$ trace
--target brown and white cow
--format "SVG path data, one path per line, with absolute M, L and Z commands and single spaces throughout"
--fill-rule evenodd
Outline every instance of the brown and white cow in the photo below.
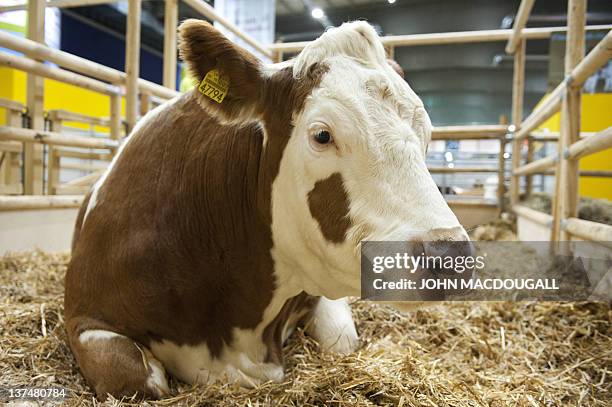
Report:
M 82 207 L 76 225 L 73 252 L 66 279 L 65 310 L 69 342 L 82 373 L 99 396 L 143 394 L 158 398 L 168 393 L 166 372 L 188 383 L 204 383 L 224 377 L 247 386 L 283 378 L 282 345 L 294 326 L 309 317 L 308 330 L 327 350 L 344 353 L 354 351 L 359 341 L 345 296 L 360 295 L 359 250 L 361 240 L 409 240 L 427 235 L 434 239 L 464 240 L 467 235 L 441 196 L 426 167 L 425 152 L 432 126 L 421 101 L 387 62 L 384 49 L 374 29 L 365 22 L 348 23 L 330 30 L 306 47 L 294 61 L 266 66 L 203 21 L 188 20 L 180 26 L 181 54 L 194 76 L 201 79 L 214 68 L 228 81 L 227 94 L 221 103 L 193 90 L 153 110 L 140 121 Z

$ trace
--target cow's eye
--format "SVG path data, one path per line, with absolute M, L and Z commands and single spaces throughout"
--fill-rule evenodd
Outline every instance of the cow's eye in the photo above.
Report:
M 332 140 L 331 134 L 327 131 L 323 130 L 315 134 L 314 138 L 317 143 L 324 145 L 330 143 Z

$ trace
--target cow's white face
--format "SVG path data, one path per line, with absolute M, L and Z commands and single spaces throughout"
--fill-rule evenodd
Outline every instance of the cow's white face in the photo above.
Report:
M 292 266 L 302 272 L 302 283 L 308 292 L 333 298 L 359 294 L 359 245 L 362 240 L 408 240 L 419 238 L 454 240 L 467 238 L 456 217 L 445 202 L 427 169 L 425 162 L 426 148 L 431 136 L 431 123 L 420 99 L 386 61 L 384 49 L 374 29 L 366 22 L 353 22 L 329 31 L 303 51 L 294 62 L 293 68 L 296 78 L 306 74 L 314 63 L 327 69 L 319 85 L 306 100 L 303 110 L 294 115 L 294 128 L 282 158 L 279 174 L 273 186 L 273 229 L 277 261 L 292 261 Z M 443 229 L 445 236 L 437 236 L 430 231 Z

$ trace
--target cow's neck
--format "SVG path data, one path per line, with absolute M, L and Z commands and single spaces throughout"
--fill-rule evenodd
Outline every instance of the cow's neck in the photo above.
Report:
M 254 329 L 257 337 L 274 320 L 287 300 L 300 292 L 287 265 L 279 264 L 272 256 L 273 240 L 271 226 L 271 198 L 272 185 L 278 173 L 280 161 L 289 135 L 276 133 L 289 131 L 289 123 L 266 127 L 256 122 L 239 126 L 216 123 L 216 130 L 211 131 L 211 119 L 201 119 L 197 130 L 192 132 L 190 137 L 199 139 L 195 142 L 187 141 L 185 145 L 196 146 L 182 165 L 182 173 L 188 177 L 181 183 L 181 187 L 193 192 L 185 195 L 197 221 L 190 217 L 184 227 L 188 229 L 198 228 L 200 252 L 208 252 L 210 256 L 217 256 L 215 268 L 224 268 L 224 278 L 214 281 L 217 290 L 243 313 L 250 314 L 248 320 L 239 321 L 239 328 Z M 183 235 L 193 237 L 192 232 Z

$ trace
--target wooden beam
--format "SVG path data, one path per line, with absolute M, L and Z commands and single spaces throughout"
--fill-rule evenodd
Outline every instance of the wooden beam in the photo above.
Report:
M 522 0 L 515 16 L 511 35 L 508 41 L 505 51 L 509 54 L 513 54 L 517 50 L 518 45 L 522 38 L 522 31 L 525 27 L 528 20 L 535 1 L 536 0 Z
M 607 178 L 612 178 L 612 171 L 600 170 L 582 170 L 578 173 L 580 177 L 586 177 Z M 547 176 L 556 176 L 556 172 L 553 170 L 544 170 L 542 171 L 537 171 L 536 174 Z
M 43 196 L 39 195 L 37 196 L 0 196 L 0 211 L 34 210 L 43 209 L 55 209 L 76 208 L 80 207 L 83 201 L 83 196 Z
M 61 109 L 54 109 L 47 112 L 48 119 L 52 121 L 65 121 L 70 122 L 85 123 L 99 126 L 104 127 L 110 127 L 110 120 L 107 118 L 102 118 L 83 114 L 65 110 Z
M 533 110 L 531 114 L 523 121 L 514 137 L 518 140 L 525 138 L 535 129 L 546 120 L 558 112 L 561 106 L 561 100 L 564 96 L 566 89 L 566 83 L 564 80 L 555 88 L 537 108 Z
M 438 126 L 433 128 L 432 133 L 432 140 L 457 140 L 480 139 L 498 139 L 504 136 L 508 131 L 508 125 L 467 125 L 465 126 Z
M 526 43 L 524 39 L 518 43 L 514 57 L 512 107 L 512 120 L 515 130 L 521 127 L 523 107 L 524 91 L 525 62 Z M 521 143 L 520 139 L 514 138 L 512 142 L 512 174 L 510 188 L 510 201 L 512 206 L 517 205 L 519 201 L 520 193 L 520 177 L 514 173 L 520 165 L 521 161 Z
M 110 97 L 110 138 L 114 140 L 118 140 L 121 138 L 122 126 L 121 106 L 122 98 L 120 95 L 114 95 Z
M 567 218 L 562 223 L 562 230 L 568 234 L 576 236 L 583 239 L 603 243 L 610 247 L 612 240 L 612 226 L 605 224 L 585 220 L 576 218 Z
M 557 142 L 559 138 L 560 132 L 531 132 L 527 137 L 535 142 Z M 581 139 L 589 137 L 598 133 L 594 132 L 581 132 L 580 137 Z
M 496 203 L 487 200 L 481 199 L 459 199 L 448 198 L 446 201 L 450 207 L 458 207 L 481 208 L 486 208 L 497 207 Z
M 177 35 L 178 13 L 178 0 L 165 0 L 164 31 L 163 76 L 163 85 L 168 88 L 175 90 L 176 88 L 177 60 Z
M 23 144 L 19 142 L 11 141 L 0 141 L 0 152 L 21 153 L 23 149 Z
M 577 160 L 581 158 L 607 149 L 612 148 L 612 126 L 600 132 L 588 137 L 575 142 L 564 150 L 564 158 Z
M 97 181 L 98 178 L 104 173 L 101 171 L 97 171 L 90 174 L 77 178 L 74 179 L 65 183 L 61 185 L 65 186 L 90 186 Z
M 607 34 L 572 71 L 571 75 L 572 79 L 572 86 L 580 86 L 592 75 L 612 58 L 612 31 L 607 33 Z
M 48 61 L 75 72 L 117 85 L 126 83 L 127 78 L 125 73 L 71 54 L 66 52 L 50 48 L 42 44 L 12 35 L 6 32 L 0 31 L 0 47 L 11 49 L 26 54 L 31 58 L 43 61 Z M 138 79 L 138 84 L 139 88 L 163 99 L 171 99 L 180 93 L 159 85 L 142 79 Z
M 502 29 L 498 30 L 484 30 L 457 32 L 401 35 L 380 37 L 384 46 L 406 46 L 437 45 L 482 42 L 497 42 L 509 40 L 512 34 L 513 29 Z M 553 33 L 563 32 L 567 31 L 567 27 L 540 27 L 536 28 L 526 28 L 522 30 L 522 39 L 527 40 L 538 40 L 547 39 L 551 37 Z M 309 41 L 301 42 L 290 42 L 270 44 L 268 47 L 271 51 L 294 52 L 299 52 L 311 42 Z M 595 30 L 608 30 L 612 29 L 612 25 L 607 24 L 603 25 L 594 25 L 585 27 L 588 31 Z
M 579 181 L 579 163 L 577 159 L 568 158 L 560 160 L 557 166 L 557 174 L 555 188 L 555 193 L 553 197 L 553 215 L 554 221 L 551 236 L 551 241 L 566 241 L 571 239 L 571 235 L 561 228 L 562 219 L 576 218 L 578 213 L 579 193 L 578 187 Z M 571 75 L 574 69 L 580 62 L 584 56 L 585 48 L 586 0 L 568 0 L 568 34 L 566 40 L 565 75 Z M 563 155 L 564 150 L 579 140 L 581 107 L 581 84 L 577 87 L 575 83 L 569 82 L 569 86 L 566 90 L 566 95 L 562 100 L 560 135 L 558 146 L 559 156 Z
M 113 149 L 118 147 L 118 142 L 114 140 L 99 138 L 76 136 L 69 136 L 57 133 L 47 131 L 0 126 L 0 140 L 15 141 L 25 142 L 27 147 L 28 144 L 43 144 L 64 146 L 90 148 L 105 149 Z
M 544 226 L 549 227 L 551 226 L 553 220 L 551 215 L 545 213 L 540 211 L 534 210 L 530 208 L 523 205 L 513 205 L 512 209 L 517 215 L 522 216 L 532 221 Z
M 75 158 L 89 160 L 93 160 L 108 161 L 112 160 L 112 154 L 108 153 L 100 153 L 88 151 L 79 151 L 60 147 L 56 147 L 55 150 L 58 156 L 62 157 Z
M 26 108 L 26 106 L 16 101 L 8 99 L 2 98 L 0 98 L 0 108 L 5 108 L 3 109 L 10 110 L 20 112 L 24 112 Z
M 5 66 L 14 68 L 28 73 L 28 76 L 49 78 L 65 83 L 94 91 L 102 94 L 109 95 L 120 94 L 120 90 L 118 87 L 72 72 L 59 68 L 47 65 L 29 58 L 0 52 L 0 66 Z M 42 78 L 38 78 L 41 82 Z
M 126 85 L 126 113 L 127 133 L 131 132 L 135 125 L 138 119 L 138 82 L 140 66 L 140 31 L 141 9 L 141 0 L 130 0 L 128 4 L 127 24 L 125 70 L 127 76 Z
M 456 167 L 452 168 L 446 167 L 430 167 L 428 169 L 430 173 L 494 173 L 498 172 L 498 168 L 488 167 Z
M 550 156 L 528 163 L 517 168 L 513 170 L 513 177 L 516 176 L 517 177 L 531 174 L 544 172 L 547 169 L 552 167 L 556 164 L 558 160 L 556 156 Z

